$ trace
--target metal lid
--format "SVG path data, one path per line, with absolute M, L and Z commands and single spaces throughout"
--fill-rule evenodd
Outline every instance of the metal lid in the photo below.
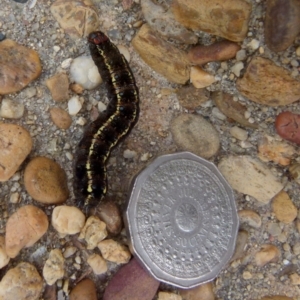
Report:
M 125 222 L 131 241 L 131 249 L 135 255 L 156 279 L 181 288 L 190 288 L 214 279 L 228 262 L 233 254 L 238 230 L 238 219 L 233 192 L 231 188 L 214 164 L 189 152 L 182 152 L 158 157 L 134 179 L 125 218 Z

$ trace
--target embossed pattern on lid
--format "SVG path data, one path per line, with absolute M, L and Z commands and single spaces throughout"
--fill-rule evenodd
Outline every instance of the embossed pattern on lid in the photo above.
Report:
M 133 182 L 125 218 L 125 224 L 131 240 L 131 248 L 134 254 L 156 279 L 183 288 L 191 288 L 214 279 L 228 262 L 233 254 L 238 230 L 238 219 L 233 192 L 231 188 L 214 164 L 189 152 L 182 152 L 169 155 L 165 155 L 157 158 L 146 168 L 137 175 Z

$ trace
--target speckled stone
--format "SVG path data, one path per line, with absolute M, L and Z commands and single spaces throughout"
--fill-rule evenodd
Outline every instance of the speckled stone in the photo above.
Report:
M 178 147 L 182 150 L 189 151 L 198 155 L 204 158 L 210 158 L 218 152 L 220 145 L 219 135 L 213 125 L 200 116 L 188 114 L 182 114 L 172 120 L 171 126 L 171 130 L 173 137 L 174 141 Z
M 35 51 L 19 44 L 10 39 L 6 39 L 0 43 L 0 74 L 4 75 L 0 77 L 0 94 L 7 94 L 16 92 L 22 89 L 35 79 L 41 74 L 42 69 L 38 53 Z
M 236 85 L 237 88 L 241 94 L 251 100 L 260 104 L 271 106 L 280 106 L 287 105 L 299 100 L 300 96 L 300 82 L 292 77 L 288 71 L 282 67 L 280 67 L 270 60 L 262 57 L 254 57 L 249 64 L 243 77 L 237 80 Z

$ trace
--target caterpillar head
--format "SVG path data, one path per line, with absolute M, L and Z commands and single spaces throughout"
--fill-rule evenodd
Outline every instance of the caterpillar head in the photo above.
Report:
M 100 31 L 96 31 L 91 33 L 90 33 L 88 37 L 88 41 L 93 44 L 98 45 L 99 45 L 107 41 L 108 39 L 109 41 L 108 37 L 102 32 Z

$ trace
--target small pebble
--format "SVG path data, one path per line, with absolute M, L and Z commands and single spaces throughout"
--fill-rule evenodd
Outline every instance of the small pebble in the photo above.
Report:
M 134 159 L 137 155 L 136 151 L 131 150 L 127 149 L 123 152 L 123 157 L 127 159 Z
M 210 85 L 216 81 L 214 76 L 203 70 L 199 67 L 191 67 L 190 76 L 190 81 L 196 89 L 197 88 L 202 88 L 210 86 Z
M 300 275 L 296 273 L 294 273 L 289 276 L 291 281 L 292 285 L 300 285 Z
M 59 206 L 55 207 L 52 213 L 51 223 L 54 228 L 62 235 L 79 233 L 84 226 L 85 222 L 85 216 L 77 207 L 69 206 Z
M 87 120 L 85 118 L 81 117 L 80 117 L 76 120 L 76 124 L 81 125 L 79 126 L 84 126 L 87 122 Z
M 130 54 L 127 47 L 126 47 L 122 45 L 118 45 L 117 47 L 121 54 L 124 55 L 124 56 L 128 63 L 129 61 L 130 63 Z
M 260 228 L 262 223 L 261 217 L 255 212 L 251 210 L 240 210 L 238 213 L 239 219 L 241 223 L 246 223 L 250 226 L 254 228 Z
M 104 259 L 119 264 L 123 264 L 128 263 L 131 257 L 131 255 L 128 248 L 125 246 L 111 239 L 107 239 L 98 243 L 98 248 L 99 248 Z
M 73 60 L 73 58 L 67 58 L 69 59 L 65 59 L 61 64 L 61 67 L 64 69 L 68 69 L 70 67 L 71 63 Z
M 75 254 L 77 250 L 77 248 L 73 246 L 70 246 L 66 248 L 63 254 L 64 258 L 68 258 Z
M 72 290 L 69 296 L 69 300 L 97 300 L 97 295 L 95 283 L 91 280 L 92 279 L 87 278 L 79 282 Z
M 50 91 L 51 94 L 54 101 L 61 102 L 67 100 L 69 97 L 69 93 L 68 91 L 69 87 L 69 83 L 68 76 L 64 73 L 59 73 L 46 80 L 46 85 Z
M 114 202 L 110 201 L 103 201 L 99 204 L 98 209 L 98 214 L 101 220 L 103 220 L 106 224 L 108 232 L 113 235 L 116 235 L 120 233 L 123 225 L 121 212 L 119 208 Z
M 278 220 L 286 224 L 290 224 L 294 221 L 297 216 L 298 211 L 296 207 L 293 203 L 289 196 L 285 191 L 281 191 L 281 192 L 277 194 L 274 198 L 272 202 L 272 208 L 275 215 Z
M 102 81 L 98 70 L 93 60 L 90 56 L 82 56 L 75 58 L 72 62 L 70 68 L 70 75 L 72 80 L 81 85 L 84 89 L 89 89 L 87 90 L 93 89 L 99 85 Z
M 235 63 L 231 69 L 232 73 L 235 73 L 233 74 L 237 77 L 241 76 L 240 75 L 241 70 L 244 68 L 244 63 L 240 61 L 239 61 Z
M 70 116 L 66 111 L 62 109 L 57 107 L 54 107 L 50 109 L 50 115 L 53 122 L 58 128 L 63 129 L 67 129 L 71 126 L 72 120 Z
M 235 138 L 241 141 L 243 141 L 247 140 L 248 136 L 248 132 L 247 131 L 236 126 L 235 126 L 231 128 L 230 129 L 230 134 Z
M 58 280 L 64 277 L 64 258 L 62 254 L 60 249 L 52 249 L 50 253 L 48 259 L 47 259 L 43 268 L 43 276 L 45 280 L 48 285 L 52 285 Z
M 223 121 L 227 119 L 227 117 L 216 107 L 215 106 L 212 110 L 212 115 L 218 119 L 220 120 L 224 120 Z
M 254 39 L 252 39 L 248 45 L 252 50 L 257 50 L 259 48 L 260 44 L 260 42 L 258 40 Z
M 87 243 L 87 249 L 91 250 L 97 247 L 98 243 L 107 237 L 107 235 L 106 224 L 99 219 L 99 218 L 95 216 L 90 216 L 87 220 L 84 226 L 81 230 L 80 234 L 78 238 L 80 239 L 84 239 Z
M 87 258 L 87 262 L 93 270 L 94 274 L 98 275 L 103 274 L 107 272 L 107 264 L 106 262 L 100 255 L 96 254 L 92 254 Z
M 300 145 L 300 114 L 296 114 L 288 111 L 287 111 L 280 113 L 276 118 L 275 123 L 275 127 L 278 134 L 284 139 L 295 143 L 299 145 Z
M 99 101 L 97 105 L 99 113 L 100 112 L 104 112 L 107 108 L 107 107 L 103 102 Z
M 237 61 L 241 61 L 245 60 L 247 56 L 246 55 L 246 50 L 242 49 L 240 50 L 236 53 L 236 59 Z
M 11 119 L 18 119 L 22 117 L 24 113 L 24 106 L 22 103 L 6 98 L 1 101 L 0 103 L 0 117 Z
M 296 50 L 296 55 L 299 56 L 300 56 L 300 46 L 298 46 Z
M 243 279 L 248 280 L 252 278 L 253 277 L 251 273 L 248 271 L 244 271 L 242 275 Z
M 281 253 L 280 252 L 279 247 L 278 249 L 275 245 L 267 244 L 263 244 L 261 248 L 255 255 L 255 262 L 257 266 L 262 267 L 268 263 L 277 261 Z
M 68 102 L 68 107 L 69 113 L 71 116 L 75 115 L 81 110 L 82 106 L 82 104 L 78 96 L 74 96 L 70 98 Z

